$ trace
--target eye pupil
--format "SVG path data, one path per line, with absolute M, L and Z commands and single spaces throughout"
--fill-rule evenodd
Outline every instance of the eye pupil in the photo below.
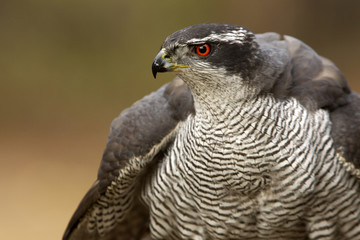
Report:
M 201 56 L 205 56 L 209 54 L 210 52 L 210 46 L 207 44 L 202 44 L 204 45 L 200 45 L 196 47 L 196 53 Z
M 208 50 L 207 49 L 205 46 L 200 46 L 199 48 L 199 52 L 203 54 L 204 53 Z

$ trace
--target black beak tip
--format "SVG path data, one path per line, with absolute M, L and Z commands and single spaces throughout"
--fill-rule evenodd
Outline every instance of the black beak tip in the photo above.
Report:
M 152 64 L 152 72 L 155 79 L 156 77 L 158 72 L 166 72 L 171 71 L 172 64 L 169 63 L 168 60 L 163 58 L 164 52 L 162 51 L 161 50 L 155 58 Z
M 152 65 L 152 73 L 155 79 L 156 79 L 157 73 L 159 70 L 159 65 L 155 63 L 155 60 Z

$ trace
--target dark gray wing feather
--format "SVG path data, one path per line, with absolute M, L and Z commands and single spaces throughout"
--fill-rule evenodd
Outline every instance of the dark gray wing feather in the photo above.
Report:
M 291 63 L 291 67 L 292 85 L 290 89 L 290 95 L 295 97 L 306 105 L 313 105 L 314 109 L 321 108 L 325 108 L 331 110 L 349 103 L 350 89 L 345 78 L 340 70 L 336 66 L 336 65 L 326 58 L 320 56 L 311 48 L 299 40 L 289 36 L 285 36 L 285 41 L 287 42 L 287 46 L 292 58 Z
M 346 160 L 353 163 L 356 168 L 360 169 L 360 96 L 358 93 L 352 92 L 349 97 L 349 101 L 348 103 L 334 109 L 330 112 L 330 116 L 332 121 L 332 134 L 337 152 L 343 156 Z
M 149 165 L 141 166 L 145 169 L 139 169 L 139 175 L 145 175 L 142 171 L 150 171 L 151 162 L 161 157 L 161 152 L 165 149 L 167 144 L 171 144 L 171 137 L 163 144 L 163 139 L 171 134 L 178 122 L 184 120 L 190 113 L 194 112 L 192 96 L 186 84 L 181 79 L 177 78 L 165 85 L 155 92 L 145 97 L 137 102 L 131 107 L 123 111 L 112 123 L 107 145 L 98 172 L 98 178 L 80 203 L 69 223 L 64 235 L 63 239 L 139 239 L 147 234 L 146 223 L 148 220 L 146 216 L 146 210 L 137 199 L 133 199 L 133 206 L 127 210 L 126 216 L 121 221 L 121 227 L 109 227 L 101 235 L 98 230 L 102 228 L 100 223 L 93 223 L 94 219 L 91 215 L 95 212 L 100 215 L 94 221 L 107 221 L 107 217 L 115 215 L 105 211 L 103 209 L 114 207 L 114 202 L 109 196 L 103 197 L 108 193 L 115 190 L 109 188 L 112 183 L 116 182 L 121 169 L 127 169 L 131 163 L 130 160 L 136 158 L 140 159 L 153 151 Z M 136 176 L 131 176 L 128 180 L 129 182 L 134 181 Z M 159 146 L 155 151 L 153 147 L 162 144 L 165 146 Z M 90 229 L 93 224 L 97 225 L 96 229 Z M 136 186 L 132 188 L 138 189 L 142 186 Z M 141 183 L 141 178 L 136 180 Z

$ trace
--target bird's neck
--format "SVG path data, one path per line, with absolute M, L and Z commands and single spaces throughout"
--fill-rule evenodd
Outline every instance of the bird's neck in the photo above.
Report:
M 240 129 L 232 123 L 240 121 L 247 124 L 254 124 L 262 118 L 261 114 L 265 108 L 269 110 L 269 106 L 276 104 L 276 99 L 271 96 L 259 96 L 248 98 L 249 99 L 230 97 L 225 94 L 222 98 L 214 97 L 215 98 L 199 99 L 194 96 L 195 110 L 196 113 L 195 120 L 198 126 L 205 126 L 211 128 L 216 128 L 219 126 L 226 126 L 223 130 L 231 135 L 233 131 L 237 133 Z
M 204 74 L 200 76 L 196 75 L 189 75 L 180 73 L 179 75 L 186 83 L 189 87 L 192 93 L 194 101 L 195 110 L 197 114 L 209 115 L 221 115 L 224 111 L 233 110 L 250 101 L 256 101 L 257 97 L 259 94 L 260 88 L 255 87 L 247 81 L 236 75 L 228 76 L 225 80 L 223 75 L 216 77 Z
M 195 111 L 197 115 L 207 119 L 213 119 L 214 120 L 225 117 L 233 112 L 239 112 L 240 110 L 256 104 L 261 101 L 255 94 L 253 90 L 247 89 L 248 90 L 241 89 L 234 91 L 233 90 L 217 88 L 210 92 L 205 93 L 200 90 L 198 92 L 193 90 L 192 93 L 193 93 L 194 101 Z

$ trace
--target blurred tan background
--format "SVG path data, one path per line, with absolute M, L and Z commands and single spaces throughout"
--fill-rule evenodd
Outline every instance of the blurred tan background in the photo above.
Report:
M 360 91 L 358 77 L 360 73 L 360 1 L 308 0 L 299 1 L 277 0 L 237 1 L 146 1 L 134 0 L 130 1 L 114 0 L 103 1 L 85 0 L 72 1 L 66 0 L 20 0 L 16 1 L 2 0 L 0 4 L 0 187 L 0 239 L 60 239 L 69 219 L 82 197 L 95 179 L 111 121 L 127 106 L 171 79 L 173 75 L 160 75 L 156 81 L 152 78 L 151 63 L 165 37 L 178 29 L 201 22 L 227 22 L 246 26 L 256 33 L 270 31 L 291 35 L 301 39 L 314 48 L 318 53 L 331 59 L 341 68 L 354 90 Z

